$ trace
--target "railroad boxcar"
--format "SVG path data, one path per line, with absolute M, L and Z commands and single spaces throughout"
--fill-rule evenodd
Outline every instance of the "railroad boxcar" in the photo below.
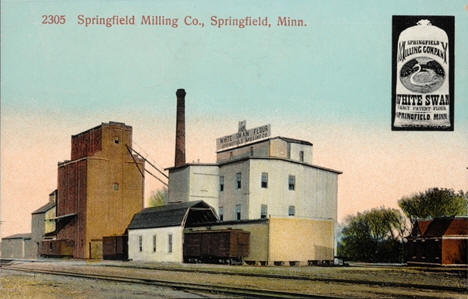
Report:
M 212 230 L 188 232 L 184 233 L 184 243 L 183 250 L 184 262 L 222 263 L 231 264 L 241 264 L 244 257 L 249 255 L 250 232 L 236 229 L 225 229 L 221 230 Z
M 103 251 L 102 255 L 104 260 L 128 260 L 128 235 L 123 235 L 121 236 L 111 236 L 103 237 L 102 242 L 102 251 Z

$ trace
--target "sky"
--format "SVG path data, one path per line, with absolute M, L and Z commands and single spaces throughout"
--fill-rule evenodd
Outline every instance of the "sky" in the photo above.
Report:
M 247 128 L 271 124 L 272 136 L 283 136 L 307 140 L 313 143 L 314 164 L 342 171 L 338 183 L 338 217 L 341 222 L 347 215 L 382 206 L 396 208 L 400 198 L 435 186 L 468 191 L 468 54 L 468 1 L 229 1 L 21 1 L 3 0 L 1 10 L 1 165 L 0 237 L 30 231 L 31 212 L 48 202 L 48 195 L 57 186 L 57 162 L 70 159 L 70 136 L 109 121 L 121 121 L 133 127 L 134 147 L 147 155 L 161 167 L 173 167 L 175 132 L 175 92 L 179 87 L 186 90 L 187 161 L 215 162 L 215 138 L 236 132 L 238 120 L 247 120 Z M 391 46 L 392 15 L 455 15 L 455 128 L 453 132 L 429 132 L 391 131 Z M 160 16 L 179 19 L 177 28 L 145 25 L 127 26 L 79 25 L 79 15 L 87 17 L 135 16 L 138 24 L 141 16 Z M 268 17 L 273 27 L 212 27 L 209 22 L 212 15 L 219 18 Z M 278 16 L 303 19 L 307 27 L 275 27 Z M 65 15 L 65 24 L 41 24 L 44 15 Z M 145 185 L 146 197 L 162 186 L 148 176 Z M 205 26 L 186 26 L 182 23 L 187 16 L 200 20 Z

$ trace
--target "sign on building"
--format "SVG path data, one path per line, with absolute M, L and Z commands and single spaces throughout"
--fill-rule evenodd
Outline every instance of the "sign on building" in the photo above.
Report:
M 246 127 L 246 120 L 239 122 L 238 132 L 233 134 L 217 138 L 216 143 L 217 152 L 218 151 L 228 148 L 245 144 L 265 138 L 269 137 L 271 134 L 271 129 L 270 124 L 265 125 L 247 130 Z

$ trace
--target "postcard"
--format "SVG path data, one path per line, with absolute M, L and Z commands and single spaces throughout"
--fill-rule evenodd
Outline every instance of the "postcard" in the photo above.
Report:
M 285 216 L 333 220 L 333 230 L 342 227 L 351 216 L 380 207 L 399 209 L 400 199 L 434 188 L 468 192 L 468 2 L 464 1 L 314 1 L 111 1 L 1 0 L 1 176 L 0 237 L 31 233 L 31 214 L 48 203 L 53 196 L 68 198 L 59 191 L 87 166 L 68 166 L 105 148 L 98 140 L 109 137 L 109 142 L 123 146 L 123 154 L 135 158 L 122 166 L 109 168 L 106 173 L 133 171 L 145 178 L 139 188 L 138 207 L 127 207 L 136 212 L 149 206 L 152 196 L 169 188 L 169 198 L 181 190 L 167 179 L 179 167 L 192 166 L 194 174 L 201 172 L 216 187 L 212 194 L 208 187 L 200 187 L 199 198 L 217 198 L 204 200 L 219 219 L 221 214 L 225 220 Z M 248 205 L 247 198 L 265 189 L 275 190 L 275 182 L 282 174 L 285 180 L 275 194 L 286 194 L 283 203 L 270 203 L 267 195 Z M 231 165 L 236 155 L 259 168 L 248 177 L 242 167 L 224 174 L 220 165 Z M 244 191 L 243 202 L 231 202 L 219 194 L 232 188 L 246 188 L 259 185 L 259 190 Z M 79 218 L 78 207 L 53 217 L 57 224 Z M 107 194 L 131 189 L 126 181 L 109 181 Z M 107 126 L 118 126 L 131 135 L 105 135 Z M 85 241 L 80 247 L 84 257 L 89 257 L 97 246 Z M 279 163 L 269 171 L 260 169 L 266 164 L 263 154 Z M 298 174 L 299 167 L 308 167 L 325 176 Z M 295 200 L 306 200 L 318 202 L 304 208 Z M 104 177 L 96 174 L 95 181 L 85 183 L 91 188 Z M 100 215 L 96 208 L 88 206 L 88 213 Z M 331 206 L 318 200 L 333 198 Z M 108 157 L 97 154 L 95 160 L 104 161 Z M 113 204 L 102 197 L 102 207 Z M 269 149 L 259 146 L 269 139 Z M 183 112 L 178 104 L 182 97 L 184 101 Z M 337 237 L 333 232 L 335 257 Z M 315 191 L 309 196 L 307 185 Z M 282 163 L 296 163 L 290 168 Z

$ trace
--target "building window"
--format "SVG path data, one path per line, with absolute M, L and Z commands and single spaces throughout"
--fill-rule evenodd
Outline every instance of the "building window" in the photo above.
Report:
M 119 184 L 117 183 L 113 183 L 113 190 L 115 191 L 119 190 Z
M 229 154 L 229 159 L 232 160 L 233 158 L 233 154 L 232 150 Z
M 142 236 L 141 235 L 139 236 L 138 237 L 139 250 L 141 253 L 143 248 L 142 243 Z
M 287 143 L 287 158 L 290 159 L 291 159 L 291 144 L 289 143 Z
M 153 252 L 156 252 L 157 248 L 156 246 L 157 242 L 157 238 L 156 235 L 153 235 Z
M 219 190 L 220 192 L 224 191 L 224 176 L 220 176 L 219 179 Z
M 288 212 L 288 216 L 295 216 L 295 206 L 291 205 L 290 207 L 289 205 Z
M 300 162 L 304 162 L 304 151 L 299 151 L 299 158 Z
M 250 156 L 253 156 L 254 154 L 254 148 L 252 145 L 250 148 Z
M 295 190 L 295 176 L 293 175 L 289 175 L 288 182 L 288 189 L 291 190 Z
M 264 172 L 262 172 L 261 177 L 261 188 L 267 188 L 268 186 L 268 173 Z
M 240 220 L 241 218 L 241 206 L 242 205 L 238 204 L 235 206 L 235 210 L 236 216 L 235 214 L 236 220 Z
M 119 144 L 119 137 L 115 136 L 117 137 L 114 137 L 114 144 Z
M 261 207 L 261 218 L 266 218 L 267 216 L 267 206 L 266 204 L 262 204 Z
M 238 173 L 236 173 L 236 183 L 237 189 L 241 189 L 241 177 L 242 179 L 241 174 L 240 172 Z
M 223 221 L 223 207 L 219 207 L 219 220 L 222 221 Z
M 173 235 L 172 234 L 168 234 L 168 253 L 172 253 L 173 249 L 173 238 L 172 240 Z

